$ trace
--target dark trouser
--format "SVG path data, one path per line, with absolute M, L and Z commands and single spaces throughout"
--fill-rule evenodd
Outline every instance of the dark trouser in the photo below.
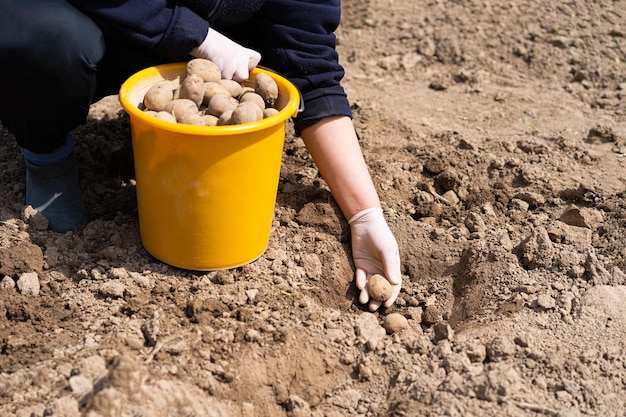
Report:
M 88 113 L 90 104 L 106 95 L 117 93 L 122 82 L 135 71 L 162 62 L 159 58 L 137 51 L 132 51 L 131 47 L 107 39 L 93 21 L 64 0 L 0 0 L 0 115 L 0 121 L 15 137 L 20 146 L 34 153 L 50 153 L 65 144 L 68 132 L 83 123 Z

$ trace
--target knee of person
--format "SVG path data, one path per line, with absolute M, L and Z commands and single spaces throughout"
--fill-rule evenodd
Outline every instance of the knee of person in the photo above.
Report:
M 70 5 L 68 2 L 42 2 L 47 7 L 37 14 L 43 17 L 32 25 L 32 32 L 28 43 L 23 47 L 31 49 L 22 53 L 22 59 L 26 61 L 31 60 L 30 64 L 38 65 L 43 69 L 52 73 L 56 73 L 55 68 L 70 70 L 73 66 L 82 67 L 86 65 L 93 66 L 103 58 L 105 48 L 103 34 L 97 25 L 88 17 L 72 6 L 67 7 L 62 4 Z

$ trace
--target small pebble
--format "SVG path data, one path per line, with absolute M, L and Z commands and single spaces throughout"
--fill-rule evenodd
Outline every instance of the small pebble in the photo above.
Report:
M 537 305 L 544 310 L 553 309 L 556 307 L 556 302 L 554 298 L 548 294 L 543 293 L 545 294 L 540 294 L 537 299 Z
M 8 276 L 4 276 L 2 280 L 0 282 L 0 289 L 14 289 L 16 285 L 15 281 L 10 277 Z
M 116 281 L 107 281 L 100 285 L 99 290 L 100 294 L 106 297 L 119 298 L 123 297 L 126 286 L 122 282 Z
M 17 286 L 20 292 L 25 295 L 38 295 L 40 291 L 40 286 L 38 278 L 38 274 L 34 272 L 30 272 L 26 273 L 23 273 L 17 281 Z
M 69 378 L 69 382 L 70 388 L 72 392 L 79 396 L 81 396 L 89 392 L 93 387 L 93 385 L 89 379 L 82 375 L 75 375 Z
M 465 348 L 465 352 L 471 362 L 477 363 L 481 363 L 485 361 L 487 355 L 486 348 L 484 344 L 477 340 L 469 341 Z
M 486 348 L 487 358 L 490 360 L 495 362 L 503 360 L 509 357 L 514 355 L 516 351 L 516 346 L 510 339 L 503 337 L 499 336 L 494 338 L 491 342 L 487 344 Z

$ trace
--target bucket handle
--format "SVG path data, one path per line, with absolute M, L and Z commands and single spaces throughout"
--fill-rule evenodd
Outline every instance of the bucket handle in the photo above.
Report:
M 305 109 L 303 97 L 301 92 L 297 86 L 293 85 L 297 92 L 298 92 L 299 98 L 299 105 L 297 110 L 297 114 L 302 113 Z M 267 67 L 261 65 L 257 65 L 257 68 L 263 69 L 264 70 L 273 72 L 282 77 L 286 79 L 288 79 L 280 73 L 274 70 Z

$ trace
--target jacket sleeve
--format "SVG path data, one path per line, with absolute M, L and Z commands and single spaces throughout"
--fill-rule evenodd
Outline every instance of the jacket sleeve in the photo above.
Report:
M 187 7 L 168 0 L 71 0 L 72 4 L 89 16 L 100 26 L 107 36 L 113 36 L 128 43 L 148 49 L 156 55 L 172 61 L 179 61 L 184 60 L 192 49 L 202 43 L 208 31 L 208 23 L 206 19 L 200 16 Z
M 297 133 L 327 116 L 345 115 L 352 117 L 349 102 L 340 82 L 344 75 L 344 69 L 339 65 L 334 32 L 340 23 L 340 0 L 267 0 L 259 12 L 246 22 L 235 26 L 219 27 L 219 16 L 214 26 L 238 42 L 258 51 L 262 54 L 261 64 L 281 74 L 294 83 L 301 93 L 304 101 L 304 110 L 294 120 Z

